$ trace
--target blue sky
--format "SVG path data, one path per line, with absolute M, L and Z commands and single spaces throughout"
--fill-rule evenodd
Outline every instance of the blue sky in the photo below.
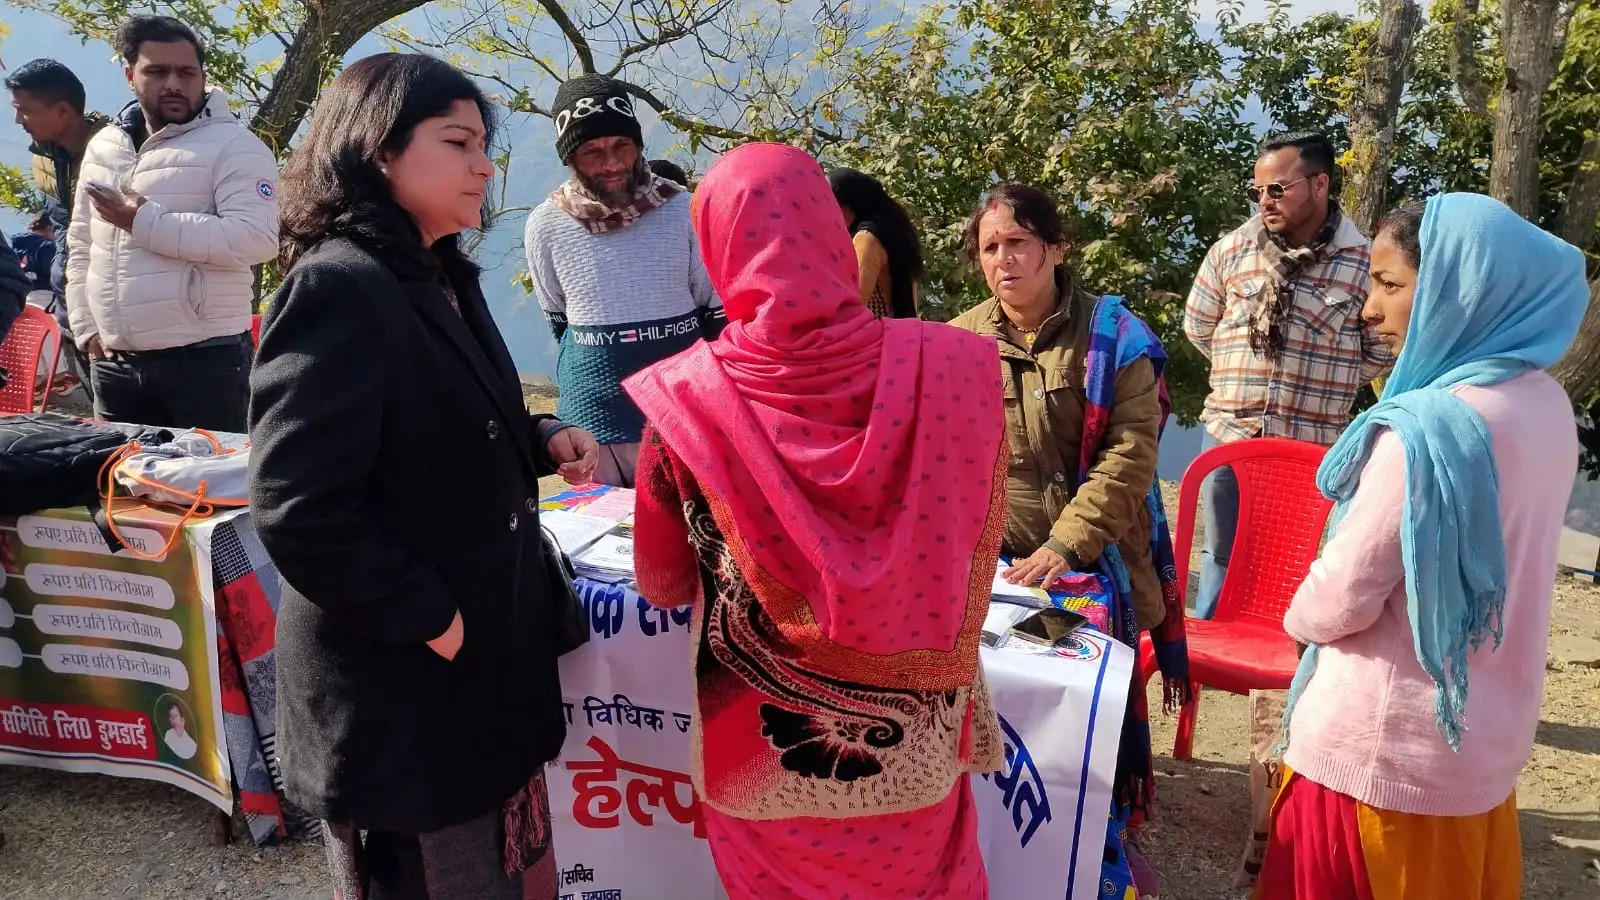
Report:
M 83 44 L 60 22 L 42 13 L 12 8 L 1 18 L 13 31 L 0 47 L 0 61 L 10 68 L 37 56 L 51 56 L 72 67 L 85 84 L 90 108 L 113 113 L 130 99 L 119 62 L 104 43 Z M 486 268 L 483 286 L 518 366 L 522 371 L 554 374 L 555 347 L 535 302 L 510 281 L 522 264 L 516 254 L 520 242 L 521 220 L 504 221 L 487 236 L 479 257 Z M 538 202 L 566 175 L 553 154 L 553 131 L 545 119 L 525 119 L 508 122 L 507 136 L 512 162 L 506 184 L 507 206 L 531 206 Z M 0 161 L 27 169 L 27 136 L 6 117 L 0 124 Z M 1314 0 L 1293 5 L 1293 16 L 1298 19 L 1326 11 L 1354 11 L 1355 0 Z M 654 155 L 681 155 L 670 153 L 675 138 L 646 112 L 647 143 Z M 388 49 L 382 40 L 370 36 L 358 43 L 348 58 L 352 60 Z M 9 235 L 25 227 L 22 215 L 0 210 L 0 230 Z M 1245 0 L 1244 19 L 1264 17 L 1267 6 L 1264 0 Z M 1200 0 L 1196 6 L 1206 19 L 1214 19 L 1218 0 Z M 414 17 L 412 28 L 423 28 L 421 17 Z

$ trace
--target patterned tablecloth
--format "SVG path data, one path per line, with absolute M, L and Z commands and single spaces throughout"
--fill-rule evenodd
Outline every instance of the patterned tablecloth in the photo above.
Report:
M 287 811 L 275 752 L 276 670 L 274 638 L 281 588 L 277 571 L 262 546 L 247 514 L 216 524 L 210 531 L 211 562 L 217 619 L 219 678 L 228 756 L 241 808 L 253 839 L 263 844 L 289 834 L 301 837 L 317 836 L 321 823 Z

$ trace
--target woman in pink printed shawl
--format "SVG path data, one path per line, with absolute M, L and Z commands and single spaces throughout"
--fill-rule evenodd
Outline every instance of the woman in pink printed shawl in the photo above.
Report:
M 692 209 L 705 263 L 731 322 L 718 341 L 697 346 L 630 379 L 624 386 L 649 419 L 641 457 L 635 550 L 640 591 L 658 606 L 694 605 L 697 637 L 693 775 L 718 871 L 733 898 L 988 897 L 968 772 L 996 770 L 1000 761 L 997 721 L 978 663 L 979 636 L 1003 526 L 1005 453 L 997 354 L 991 343 L 940 324 L 877 319 L 860 303 L 852 246 L 821 168 L 803 151 L 755 144 L 732 152 L 708 172 Z

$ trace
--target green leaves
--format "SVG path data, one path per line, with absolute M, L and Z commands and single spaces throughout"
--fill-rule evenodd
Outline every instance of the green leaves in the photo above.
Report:
M 0 207 L 11 209 L 28 215 L 35 215 L 44 208 L 44 199 L 35 189 L 31 178 L 18 168 L 10 165 L 0 164 Z
M 1181 332 L 1182 300 L 1209 244 L 1248 215 L 1240 186 L 1254 158 L 1251 130 L 1242 117 L 1243 96 L 1230 82 L 1220 46 L 1203 36 L 1188 4 L 1177 0 L 1138 0 L 1127 6 L 1092 0 L 1044 3 L 998 0 L 963 0 L 950 9 L 933 8 L 901 32 L 897 51 L 852 67 L 855 114 L 846 142 L 829 150 L 832 159 L 872 172 L 908 207 L 920 229 L 929 270 L 922 299 L 926 316 L 945 320 L 989 295 L 987 289 L 958 255 L 962 224 L 985 189 L 1005 180 L 1031 183 L 1055 194 L 1077 244 L 1072 261 L 1093 290 L 1123 295 L 1162 337 L 1173 359 L 1175 401 L 1186 418 L 1197 413 L 1204 394 L 1204 370 Z

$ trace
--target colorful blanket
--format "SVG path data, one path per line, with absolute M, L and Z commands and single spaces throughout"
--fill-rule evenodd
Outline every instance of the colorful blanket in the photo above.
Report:
M 1080 485 L 1086 479 L 1106 435 L 1118 371 L 1142 357 L 1151 359 L 1159 386 L 1163 429 L 1172 407 L 1163 374 L 1166 356 L 1160 342 L 1146 324 L 1127 310 L 1120 297 L 1105 296 L 1095 305 L 1086 361 L 1085 386 L 1087 401 L 1078 476 Z M 1183 605 L 1169 529 L 1158 484 L 1153 484 L 1146 499 L 1152 523 L 1152 558 L 1159 574 L 1166 616 L 1151 635 L 1164 685 L 1164 708 L 1170 713 L 1187 699 L 1190 689 Z M 1154 788 L 1148 705 L 1143 689 L 1130 691 L 1114 795 L 1116 802 L 1142 811 L 1154 797 Z M 1127 567 L 1115 544 L 1106 548 L 1099 563 L 1112 585 L 1111 635 L 1137 650 L 1140 633 L 1135 620 Z

